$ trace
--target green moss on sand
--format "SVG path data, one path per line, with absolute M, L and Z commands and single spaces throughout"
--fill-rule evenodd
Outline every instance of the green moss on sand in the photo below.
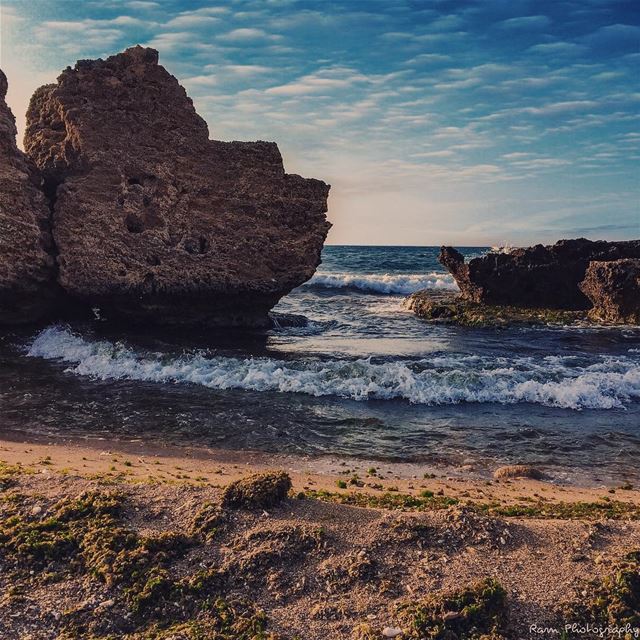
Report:
M 540 501 L 531 503 L 506 505 L 496 502 L 488 503 L 465 501 L 465 506 L 480 513 L 484 513 L 495 516 L 552 519 L 640 519 L 640 506 L 633 503 L 611 500 L 594 502 L 550 502 Z M 340 493 L 321 490 L 307 490 L 304 495 L 307 498 L 315 498 L 323 501 L 362 507 L 409 511 L 428 511 L 448 508 L 461 502 L 457 498 L 434 494 L 424 491 L 418 496 L 400 493 L 371 494 L 359 492 Z
M 217 504 L 206 502 L 195 515 L 191 527 L 191 531 L 192 535 L 208 540 L 212 539 L 219 530 L 224 524 L 226 520 L 225 514 L 221 507 Z
M 506 624 L 505 606 L 506 592 L 498 582 L 493 579 L 487 578 L 460 590 L 437 593 L 418 603 L 413 603 L 399 606 L 398 617 L 401 628 L 405 631 L 402 638 L 426 640 L 485 640 L 502 638 Z
M 281 637 L 267 631 L 267 617 L 262 611 L 245 602 L 232 602 L 219 598 L 204 607 L 198 615 L 189 621 L 165 627 L 158 625 L 152 627 L 144 632 L 123 636 L 124 640 L 277 640 Z
M 33 566 L 41 568 L 56 561 L 61 572 L 87 572 L 99 578 L 108 586 L 123 585 L 128 600 L 134 603 L 140 591 L 149 588 L 148 584 L 169 559 L 182 555 L 192 541 L 182 534 L 167 532 L 144 537 L 120 524 L 119 520 L 126 497 L 120 492 L 91 491 L 73 499 L 65 498 L 50 508 L 51 515 L 43 518 L 22 513 L 16 509 L 0 522 L 0 548 L 19 573 L 28 573 Z
M 446 508 L 459 503 L 457 499 L 445 496 L 433 495 L 429 497 L 390 492 L 379 494 L 370 494 L 359 492 L 340 493 L 321 490 L 307 490 L 304 497 L 318 499 L 323 501 L 362 507 L 390 509 L 394 510 L 423 511 Z
M 613 626 L 622 628 L 628 625 L 632 628 L 640 628 L 640 549 L 630 553 L 615 567 L 611 573 L 588 584 L 579 601 L 569 604 L 561 614 L 567 624 L 585 625 L 589 623 L 593 626 L 602 627 Z M 577 630 L 576 636 L 580 634 Z

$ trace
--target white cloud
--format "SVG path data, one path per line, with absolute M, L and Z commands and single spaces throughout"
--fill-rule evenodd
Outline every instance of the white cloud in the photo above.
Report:
M 409 65 L 424 64 L 434 64 L 452 61 L 452 57 L 448 55 L 432 53 L 423 53 L 425 54 L 420 54 L 406 61 L 405 64 Z
M 268 88 L 265 93 L 273 95 L 278 95 L 291 96 L 320 93 L 334 89 L 339 89 L 348 87 L 356 83 L 367 82 L 368 78 L 352 69 L 339 67 L 337 68 L 322 69 L 314 73 L 303 76 L 296 80 L 286 84 Z
M 201 75 L 199 76 L 195 76 L 183 79 L 183 83 L 188 87 L 195 86 L 204 86 L 209 87 L 214 86 L 218 84 L 218 80 L 216 76 L 210 75 Z
M 546 15 L 534 15 L 530 16 L 525 16 L 510 18 L 500 22 L 498 26 L 505 29 L 541 29 L 550 25 L 551 21 Z
M 553 55 L 570 54 L 568 55 L 579 54 L 585 51 L 585 46 L 570 42 L 556 41 L 558 42 L 543 43 L 531 46 L 528 51 L 532 53 L 539 53 Z
M 164 26 L 168 28 L 205 28 L 222 21 L 219 17 L 205 15 L 193 13 L 194 14 L 182 14 L 175 17 L 168 21 Z
M 245 42 L 259 40 L 275 40 L 283 38 L 279 35 L 269 34 L 262 29 L 254 28 L 238 28 L 216 37 L 220 40 L 231 42 Z
M 450 149 L 446 150 L 443 150 L 427 152 L 423 152 L 412 154 L 412 157 L 419 158 L 444 158 L 451 157 L 455 155 L 454 151 Z
M 148 9 L 156 9 L 160 7 L 160 3 L 150 0 L 130 0 L 124 4 L 129 8 L 143 10 Z
M 206 65 L 205 70 L 218 70 L 232 74 L 237 76 L 246 77 L 269 73 L 275 71 L 270 67 L 262 65 L 238 64 L 228 64 L 219 66 L 213 65 Z
M 571 113 L 588 110 L 599 107 L 599 103 L 593 100 L 577 100 L 575 101 L 565 101 L 547 104 L 540 107 L 527 107 L 520 110 L 523 113 L 528 113 L 534 115 L 551 115 Z
M 459 15 L 452 14 L 448 15 L 440 16 L 428 23 L 427 28 L 432 31 L 448 31 L 459 28 L 465 24 L 465 20 Z

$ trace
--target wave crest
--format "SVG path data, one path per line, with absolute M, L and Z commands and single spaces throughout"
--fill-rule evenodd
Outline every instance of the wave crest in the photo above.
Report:
M 452 354 L 415 361 L 410 360 L 376 363 L 369 359 L 347 360 L 303 360 L 283 361 L 271 358 L 236 358 L 198 354 L 185 355 L 177 358 L 152 354 L 139 354 L 120 343 L 87 340 L 62 327 L 49 327 L 39 334 L 28 349 L 28 356 L 61 361 L 70 365 L 65 371 L 104 380 L 112 379 L 195 384 L 211 388 L 302 393 L 314 396 L 337 396 L 354 400 L 384 400 L 403 399 L 415 404 L 442 405 L 464 403 L 491 403 L 510 404 L 525 402 L 577 410 L 622 408 L 627 403 L 640 399 L 640 363 L 627 357 L 599 356 L 588 363 L 575 356 L 521 357 L 509 358 Z
M 433 272 L 428 274 L 371 274 L 318 272 L 304 286 L 318 287 L 334 289 L 352 289 L 366 292 L 391 295 L 408 295 L 421 289 L 446 290 L 457 291 L 458 287 L 450 274 Z

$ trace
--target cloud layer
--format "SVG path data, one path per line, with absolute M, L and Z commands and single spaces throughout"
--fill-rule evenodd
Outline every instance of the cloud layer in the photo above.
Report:
M 633 3 L 622 0 L 455 1 L 263 0 L 208 1 L 202 0 L 93 0 L 74 2 L 2 0 L 0 61 L 11 83 L 9 100 L 21 123 L 30 92 L 79 58 L 102 57 L 137 43 L 159 48 L 162 63 L 183 82 L 216 139 L 277 139 L 289 171 L 322 178 L 333 183 L 330 217 L 335 224 L 329 239 L 335 243 L 455 244 L 528 243 L 580 235 L 608 238 L 640 237 L 638 180 L 640 100 L 638 74 L 640 31 Z

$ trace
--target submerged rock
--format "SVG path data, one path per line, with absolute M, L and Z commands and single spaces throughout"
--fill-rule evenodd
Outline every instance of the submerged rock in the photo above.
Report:
M 610 262 L 594 261 L 590 263 L 586 271 L 585 278 L 579 285 L 581 290 L 593 304 L 593 308 L 589 311 L 589 316 L 595 320 L 609 323 L 626 324 L 640 324 L 640 259 L 624 259 Z
M 5 100 L 8 84 L 5 74 L 0 69 L 0 302 L 0 323 L 33 322 L 48 312 L 55 299 L 53 247 L 48 229 L 49 219 L 49 210 L 45 196 L 40 188 L 41 178 L 36 168 L 17 147 L 15 119 Z
M 465 300 L 490 304 L 573 310 L 587 310 L 592 304 L 578 286 L 583 279 L 590 261 L 611 261 L 626 258 L 640 258 L 640 240 L 621 242 L 592 241 L 584 239 L 571 240 L 562 240 L 551 246 L 536 245 L 532 247 L 515 249 L 507 253 L 492 253 L 465 263 L 463 255 L 451 247 L 442 247 L 439 260 L 453 275 Z
M 68 293 L 111 315 L 148 322 L 177 325 L 269 326 L 268 311 L 288 292 L 311 277 L 319 263 L 322 245 L 330 226 L 326 219 L 328 184 L 285 173 L 277 144 L 268 142 L 222 142 L 209 140 L 208 128 L 177 80 L 158 64 L 157 50 L 135 47 L 107 59 L 81 61 L 61 74 L 57 83 L 39 88 L 32 98 L 27 117 L 25 148 L 42 172 L 50 189 L 55 192 L 54 235 L 59 253 L 59 282 Z

